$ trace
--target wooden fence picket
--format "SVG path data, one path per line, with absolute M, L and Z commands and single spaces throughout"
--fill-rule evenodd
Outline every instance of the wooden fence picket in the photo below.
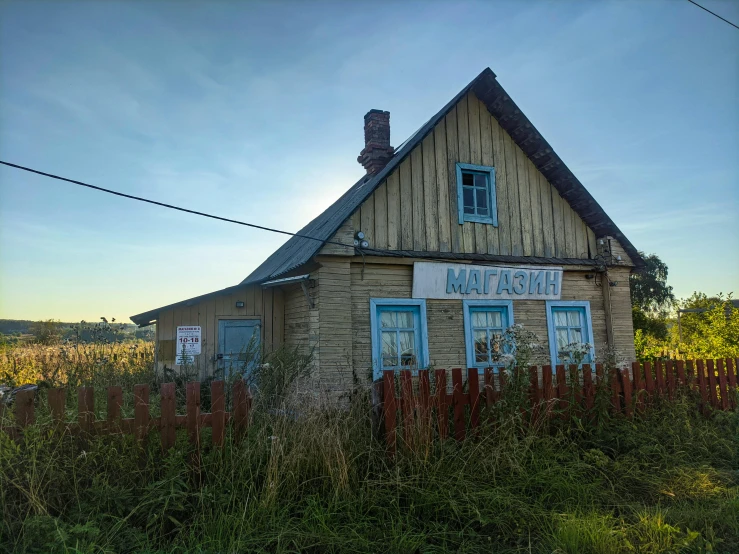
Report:
M 419 404 L 418 418 L 422 441 L 425 445 L 431 441 L 431 403 L 430 384 L 429 369 L 419 370 L 419 394 L 418 398 Z
M 462 376 L 461 368 L 452 368 L 452 378 L 453 392 L 452 396 L 454 424 L 454 432 L 456 440 L 461 441 L 465 439 L 465 407 Z
M 412 447 L 413 443 L 414 411 L 415 404 L 414 400 L 413 387 L 410 370 L 401 370 L 400 374 L 401 388 L 401 411 L 403 423 L 403 429 L 405 444 Z
M 669 398 L 672 399 L 674 398 L 676 389 L 675 362 L 671 360 L 667 361 L 665 366 L 667 387 L 667 393 Z
M 162 450 L 165 452 L 174 446 L 176 435 L 175 419 L 176 415 L 175 390 L 175 383 L 163 383 L 160 388 L 160 408 L 161 412 L 160 421 L 160 435 Z
M 678 381 L 678 386 L 683 386 L 683 387 L 688 385 L 688 381 L 686 377 L 684 361 L 679 359 L 676 364 L 677 377 Z
M 654 367 L 655 371 L 656 390 L 659 395 L 663 395 L 666 391 L 665 379 L 664 372 L 664 364 L 662 360 L 657 360 Z
M 438 431 L 440 439 L 443 440 L 448 437 L 449 429 L 449 408 L 447 400 L 447 374 L 445 369 L 437 369 L 435 373 L 436 399 L 437 409 Z
M 395 455 L 396 447 L 396 408 L 394 370 L 385 370 L 383 373 L 383 418 L 385 430 L 385 439 L 388 451 L 391 456 Z
M 15 409 L 16 423 L 19 427 L 24 428 L 35 423 L 35 408 L 34 403 L 35 391 L 31 390 L 21 390 L 16 393 L 15 398 Z
M 593 409 L 595 397 L 595 389 L 592 376 L 592 369 L 590 364 L 583 364 L 583 383 L 584 405 L 585 410 L 589 412 Z
M 468 385 L 470 409 L 470 427 L 475 433 L 479 426 L 480 414 L 480 403 L 479 380 L 479 370 L 476 368 L 468 368 Z
M 557 383 L 556 394 L 559 399 L 558 408 L 564 412 L 567 407 L 568 401 L 567 397 L 568 393 L 568 389 L 565 369 L 564 365 L 556 365 L 556 371 Z M 565 417 L 563 413 L 561 417 Z
M 212 442 L 214 446 L 220 447 L 224 446 L 226 417 L 224 383 L 223 381 L 213 381 L 211 384 L 211 412 Z
M 541 397 L 541 391 L 539 387 L 538 369 L 537 366 L 529 366 L 529 384 L 530 400 L 532 408 L 532 413 L 531 415 L 532 421 L 536 421 L 539 416 Z
M 107 388 L 107 414 L 106 423 L 108 432 L 120 432 L 121 428 L 121 413 L 123 402 L 123 398 L 122 387 L 118 386 L 112 386 Z
M 200 388 L 200 382 L 190 382 L 186 384 L 186 425 L 189 442 L 198 449 L 200 445 L 200 411 L 201 407 Z
M 716 372 L 714 364 L 714 360 L 710 359 L 707 362 L 708 381 L 709 391 L 710 404 L 715 410 L 719 405 L 719 401 L 717 391 L 717 385 Z
M 621 386 L 623 393 L 624 410 L 627 416 L 631 417 L 633 413 L 632 398 L 632 386 L 630 377 L 628 369 L 621 369 L 619 372 L 621 380 Z
M 704 364 L 703 360 L 697 360 L 695 366 L 696 382 L 701 398 L 701 404 L 703 411 L 706 411 L 709 401 L 709 394 Z
M 641 363 L 637 361 L 632 363 L 633 385 L 632 391 L 635 402 L 635 408 L 640 411 L 644 409 L 644 397 L 645 393 L 642 375 Z
M 720 399 L 721 408 L 724 410 L 729 410 L 729 397 L 728 383 L 724 368 L 724 360 L 719 358 L 716 362 L 716 367 L 718 375 L 718 380 Z
M 612 395 L 611 399 L 612 408 L 616 414 L 622 412 L 621 401 L 621 387 L 619 374 L 619 370 L 616 368 L 610 368 L 610 381 Z
M 651 362 L 647 361 L 644 364 L 644 380 L 646 388 L 647 394 L 647 401 L 650 401 L 655 391 L 655 387 L 653 375 Z
M 493 369 L 489 367 L 484 369 L 484 388 L 486 404 L 486 407 L 490 410 L 495 401 L 495 389 Z

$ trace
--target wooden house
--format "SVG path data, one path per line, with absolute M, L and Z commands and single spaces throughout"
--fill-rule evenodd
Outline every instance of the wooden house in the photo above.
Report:
M 367 382 L 387 368 L 414 367 L 493 366 L 490 338 L 515 322 L 536 333 L 556 364 L 566 343 L 579 342 L 593 345 L 585 361 L 614 350 L 627 359 L 635 359 L 628 275 L 643 263 L 634 247 L 499 84 L 488 67 L 400 146 L 390 147 L 389 113 L 372 109 L 364 119 L 365 146 L 358 159 L 367 172 L 332 205 L 291 238 L 238 285 L 131 316 L 139 326 L 155 322 L 159 366 L 175 367 L 179 348 L 177 327 L 199 328 L 200 353 L 189 359 L 203 375 L 234 367 L 250 340 L 268 351 L 284 345 L 312 351 L 315 374 L 329 391 L 346 391 L 356 379 Z

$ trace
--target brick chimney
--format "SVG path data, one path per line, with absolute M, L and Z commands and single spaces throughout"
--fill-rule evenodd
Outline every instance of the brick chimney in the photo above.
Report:
M 369 175 L 375 174 L 384 168 L 394 153 L 394 149 L 390 144 L 390 125 L 389 123 L 390 113 L 387 111 L 372 109 L 364 116 L 364 124 L 365 146 L 356 160 L 363 165 Z

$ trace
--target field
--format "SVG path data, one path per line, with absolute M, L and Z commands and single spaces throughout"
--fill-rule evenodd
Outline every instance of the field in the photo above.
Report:
M 478 438 L 460 444 L 450 441 L 414 451 L 401 447 L 394 462 L 387 458 L 383 445 L 372 437 L 367 395 L 355 395 L 347 412 L 326 410 L 293 395 L 260 399 L 245 443 L 195 454 L 181 435 L 175 448 L 164 456 L 155 437 L 143 450 L 128 437 L 97 437 L 82 444 L 74 437 L 52 439 L 44 434 L 45 410 L 42 390 L 37 422 L 18 444 L 0 433 L 0 552 L 215 552 L 447 552 L 596 553 L 739 552 L 739 417 L 736 412 L 700 416 L 690 395 L 657 405 L 645 415 L 631 420 L 599 411 L 594 423 L 585 419 L 542 421 L 528 426 L 518 406 L 503 406 Z M 153 399 L 159 383 L 153 374 L 151 345 L 147 343 L 79 347 L 13 346 L 0 353 L 0 383 L 16 375 L 19 382 L 43 379 L 51 384 L 120 384 L 128 391 L 135 382 L 151 382 Z M 290 355 L 282 353 L 282 369 L 290 373 Z M 68 394 L 70 415 L 74 409 L 74 394 Z M 296 419 L 290 415 L 297 407 L 303 416 Z

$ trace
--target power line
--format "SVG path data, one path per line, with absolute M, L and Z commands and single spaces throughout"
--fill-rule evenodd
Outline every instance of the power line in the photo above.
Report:
M 702 9 L 712 15 L 718 18 L 732 26 L 738 29 L 739 29 L 739 26 L 724 18 L 701 5 L 696 2 L 693 0 L 686 0 L 689 2 Z
M 349 248 L 356 248 L 360 250 L 383 253 L 392 256 L 394 252 L 370 248 L 362 248 L 336 241 L 320 239 L 312 236 L 299 233 L 295 233 L 223 217 L 152 200 L 101 187 L 23 166 L 0 160 L 0 164 L 54 179 L 67 182 L 99 191 L 130 199 L 147 203 L 170 209 L 201 216 L 217 220 L 249 227 L 285 235 L 313 240 L 326 244 L 331 244 Z

